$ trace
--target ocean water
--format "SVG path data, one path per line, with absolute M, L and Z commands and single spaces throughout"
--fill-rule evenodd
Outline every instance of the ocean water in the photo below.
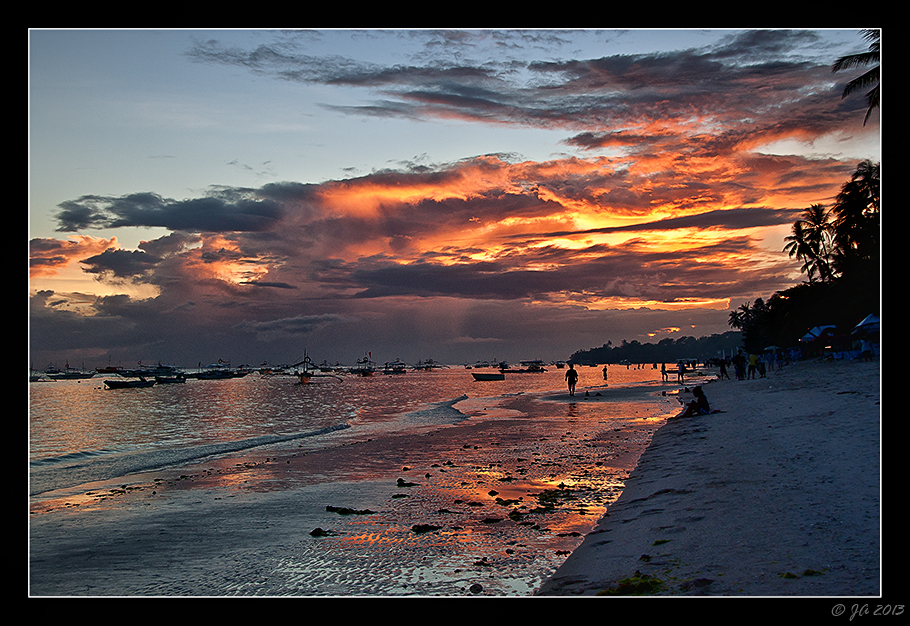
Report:
M 677 411 L 675 374 L 665 383 L 656 369 L 611 365 L 606 386 L 599 368 L 581 368 L 577 395 L 567 397 L 563 370 L 551 366 L 545 374 L 509 374 L 504 381 L 477 381 L 461 366 L 394 375 L 324 377 L 300 385 L 295 377 L 255 375 L 225 380 L 195 380 L 140 389 L 106 389 L 103 378 L 29 384 L 29 483 L 33 514 L 44 503 L 114 481 L 129 485 L 131 477 L 167 470 L 193 471 L 249 455 L 311 454 L 398 434 L 430 433 L 489 421 L 498 437 L 511 436 L 509 451 L 494 450 L 497 442 L 477 441 L 445 452 L 448 473 L 431 488 L 377 496 L 376 481 L 401 474 L 405 467 L 385 467 L 372 458 L 350 460 L 343 495 L 326 478 L 278 490 L 262 487 L 257 505 L 262 509 L 292 492 L 299 501 L 320 499 L 346 505 L 369 505 L 378 515 L 326 519 L 325 506 L 315 506 L 294 524 L 335 524 L 333 536 L 318 542 L 301 530 L 292 550 L 273 555 L 271 577 L 245 576 L 235 563 L 230 575 L 208 575 L 192 584 L 171 569 L 152 586 L 130 582 L 128 574 L 107 590 L 99 581 L 91 593 L 139 595 L 452 595 L 470 588 L 497 595 L 525 595 L 553 571 L 621 491 L 622 483 L 662 419 Z M 555 486 L 576 485 L 581 506 L 547 518 L 547 526 L 517 522 L 535 493 Z M 472 499 L 474 517 L 442 522 L 439 514 Z M 41 537 L 43 554 L 53 556 L 55 535 L 33 523 L 33 536 Z M 499 492 L 515 495 L 514 524 L 506 520 Z M 33 583 L 42 594 L 42 580 L 55 577 L 33 563 Z M 437 532 L 419 536 L 411 531 L 417 521 L 436 524 Z M 430 474 L 430 460 L 409 475 L 415 482 Z M 89 515 L 90 506 L 67 508 L 68 516 Z M 267 558 L 268 543 L 257 546 L 257 559 Z M 67 587 L 45 589 L 48 593 L 68 595 Z M 490 568 L 495 555 L 500 557 L 500 568 Z M 364 574 L 384 570 L 382 577 Z

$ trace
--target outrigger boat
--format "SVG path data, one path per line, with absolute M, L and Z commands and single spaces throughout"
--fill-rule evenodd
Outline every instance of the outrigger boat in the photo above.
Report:
M 312 361 L 305 352 L 304 359 L 301 361 L 290 366 L 290 368 L 295 368 L 303 364 L 303 371 L 295 371 L 295 374 L 298 378 L 300 384 L 308 384 L 314 378 L 333 378 L 338 380 L 342 380 L 341 378 L 333 374 L 321 372 L 317 372 L 312 369 Z
M 352 373 L 365 377 L 372 376 L 375 371 L 375 364 L 371 359 L 371 354 L 369 353 L 362 358 L 356 361 L 356 365 L 349 370 Z

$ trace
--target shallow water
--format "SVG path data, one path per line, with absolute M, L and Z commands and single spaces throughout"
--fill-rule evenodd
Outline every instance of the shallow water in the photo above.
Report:
M 228 570 L 220 570 L 219 560 L 205 557 L 205 540 L 184 550 L 196 554 L 206 575 L 188 583 L 188 570 L 163 569 L 153 586 L 141 582 L 156 565 L 145 561 L 142 576 L 128 572 L 107 584 L 91 582 L 93 595 L 452 595 L 474 591 L 494 595 L 527 595 L 556 568 L 619 494 L 624 480 L 655 430 L 680 405 L 661 395 L 678 387 L 660 382 L 660 371 L 612 366 L 606 386 L 599 368 L 582 368 L 575 398 L 565 393 L 564 370 L 553 368 L 543 374 L 509 374 L 504 381 L 475 382 L 467 369 L 457 368 L 364 378 L 322 379 L 302 386 L 292 377 L 251 376 L 221 381 L 196 380 L 144 389 L 107 390 L 102 379 L 30 384 L 30 478 L 33 506 L 99 481 L 130 482 L 130 475 L 178 467 L 196 480 L 196 489 L 218 489 L 217 508 L 200 506 L 194 531 L 214 525 L 225 530 L 275 509 L 267 534 L 257 538 L 248 558 L 237 543 Z M 42 538 L 41 563 L 55 561 L 55 544 L 79 540 L 33 518 L 32 536 Z M 143 523 L 161 527 L 190 524 L 197 510 L 164 520 L 165 509 L 143 512 Z M 65 586 L 65 575 L 33 567 L 34 585 L 57 584 L 49 593 L 81 593 Z M 400 458 L 391 445 L 409 435 L 424 437 L 425 445 L 411 446 Z M 326 504 L 373 510 L 372 515 L 344 516 L 326 512 Z M 105 532 L 101 517 L 79 525 L 87 540 Z M 551 491 L 567 498 L 542 514 L 536 500 Z M 236 459 L 255 454 L 258 461 L 238 474 Z M 330 535 L 316 540 L 308 534 L 315 526 L 333 530 Z M 263 461 L 263 453 L 286 457 L 287 464 Z M 106 511 L 129 505 L 105 498 Z M 434 525 L 434 532 L 414 533 L 417 524 Z M 296 461 L 310 463 L 290 472 L 291 458 L 303 454 Z M 354 454 L 366 442 L 374 442 L 372 453 Z M 86 574 L 73 571 L 73 585 L 83 585 Z M 187 496 L 181 490 L 169 492 L 174 503 Z M 82 519 L 99 506 L 82 504 Z M 403 489 L 394 482 L 400 476 L 413 484 Z M 78 507 L 69 507 L 67 515 L 80 515 Z

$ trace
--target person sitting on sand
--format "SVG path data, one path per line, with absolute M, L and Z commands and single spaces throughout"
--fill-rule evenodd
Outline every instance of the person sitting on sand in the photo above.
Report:
M 710 413 L 710 406 L 701 386 L 694 387 L 692 392 L 696 399 L 689 403 L 684 411 L 675 417 L 688 417 L 698 415 L 706 415 Z

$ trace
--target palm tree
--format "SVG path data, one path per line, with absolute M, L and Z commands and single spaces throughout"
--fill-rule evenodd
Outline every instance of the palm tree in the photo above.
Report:
M 881 32 L 877 29 L 865 29 L 861 31 L 862 37 L 871 43 L 867 52 L 843 56 L 836 61 L 832 68 L 833 72 L 859 67 L 864 67 L 874 63 L 873 67 L 858 77 L 848 82 L 844 88 L 842 98 L 871 85 L 875 85 L 866 95 L 868 107 L 863 126 L 867 122 L 873 110 L 879 106 L 880 70 L 880 46 Z
M 805 234 L 806 241 L 810 249 L 812 265 L 812 269 L 818 272 L 819 280 L 826 281 L 833 278 L 833 272 L 830 261 L 832 249 L 832 225 L 829 219 L 829 211 L 822 204 L 814 204 L 804 211 L 803 227 Z M 810 281 L 813 271 L 809 271 Z
M 813 282 L 815 271 L 815 253 L 810 239 L 810 235 L 805 227 L 805 223 L 801 220 L 797 220 L 792 226 L 791 231 L 791 235 L 785 238 L 786 244 L 783 251 L 787 252 L 790 258 L 796 257 L 799 260 L 804 262 L 801 271 L 808 273 L 809 282 Z
M 838 260 L 841 265 L 850 265 L 857 260 L 870 260 L 878 255 L 880 202 L 880 165 L 866 160 L 859 164 L 850 181 L 844 184 L 831 210 L 833 217 L 833 237 Z

